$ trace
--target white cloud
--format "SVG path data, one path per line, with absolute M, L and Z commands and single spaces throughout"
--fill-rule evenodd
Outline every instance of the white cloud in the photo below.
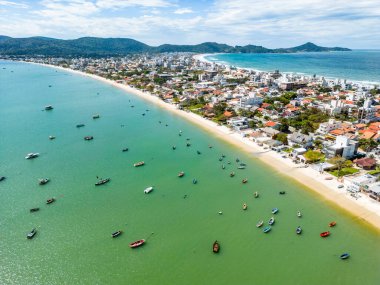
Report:
M 96 1 L 96 6 L 103 9 L 118 9 L 128 7 L 138 6 L 143 7 L 167 7 L 173 5 L 169 2 L 164 0 L 100 0 Z
M 181 8 L 176 10 L 175 9 L 174 14 L 180 14 L 178 15 L 185 14 L 193 13 L 193 10 L 189 8 Z
M 24 8 L 24 9 L 28 8 L 28 5 L 27 5 L 23 3 L 19 3 L 8 1 L 6 1 L 0 0 L 0 6 L 6 6 L 20 8 Z

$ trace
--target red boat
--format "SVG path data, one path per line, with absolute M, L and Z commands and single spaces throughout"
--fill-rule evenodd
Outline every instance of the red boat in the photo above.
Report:
M 336 224 L 336 222 L 334 221 L 329 223 L 329 227 L 334 227 Z
M 141 239 L 143 240 L 139 240 L 131 243 L 128 245 L 132 248 L 135 248 L 140 246 L 144 244 L 145 243 L 145 239 Z
M 218 241 L 215 241 L 213 244 L 213 251 L 214 253 L 218 253 L 220 249 L 220 245 L 219 245 Z
M 322 237 L 326 237 L 330 235 L 330 232 L 328 231 L 324 232 L 323 232 L 319 235 Z

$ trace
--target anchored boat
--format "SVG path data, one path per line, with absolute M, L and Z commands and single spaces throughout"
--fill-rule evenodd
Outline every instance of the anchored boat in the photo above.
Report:
M 220 249 L 220 246 L 217 240 L 213 243 L 213 251 L 214 253 L 218 253 Z
M 145 239 L 141 239 L 141 240 L 136 241 L 129 244 L 130 247 L 132 248 L 136 248 L 143 245 L 145 243 Z

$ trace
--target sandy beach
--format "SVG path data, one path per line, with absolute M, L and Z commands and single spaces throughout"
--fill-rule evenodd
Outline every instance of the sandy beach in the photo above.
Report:
M 193 113 L 177 109 L 175 106 L 164 102 L 160 99 L 147 92 L 143 92 L 126 85 L 94 75 L 61 67 L 41 64 L 44 66 L 70 72 L 104 82 L 113 86 L 140 97 L 161 107 L 181 117 L 206 130 L 211 134 L 218 138 L 222 139 L 247 153 L 248 157 L 259 160 L 273 168 L 275 171 L 295 180 L 333 204 L 351 214 L 353 220 L 364 222 L 373 226 L 380 232 L 380 203 L 373 200 L 361 194 L 361 198 L 357 199 L 348 194 L 345 189 L 340 189 L 337 187 L 340 183 L 335 178 L 332 180 L 324 180 L 329 174 L 322 174 L 310 168 L 301 168 L 293 163 L 289 158 L 282 158 L 281 154 L 266 150 L 259 146 L 254 142 L 232 131 L 226 127 L 217 125 L 216 123 L 201 117 Z

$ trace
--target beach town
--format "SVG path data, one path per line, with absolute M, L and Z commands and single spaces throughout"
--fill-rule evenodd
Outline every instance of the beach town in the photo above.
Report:
M 329 79 L 321 76 L 286 73 L 276 70 L 269 72 L 240 68 L 207 61 L 204 55 L 195 55 L 191 53 L 166 53 L 164 54 L 138 54 L 125 57 L 85 58 L 15 57 L 4 57 L 8 59 L 47 65 L 83 74 L 106 82 L 151 101 L 208 130 L 217 136 L 247 151 L 250 156 L 261 160 L 280 172 L 302 183 L 359 218 L 380 228 L 380 168 L 378 164 L 380 157 L 380 91 L 375 84 L 351 81 L 343 79 Z

